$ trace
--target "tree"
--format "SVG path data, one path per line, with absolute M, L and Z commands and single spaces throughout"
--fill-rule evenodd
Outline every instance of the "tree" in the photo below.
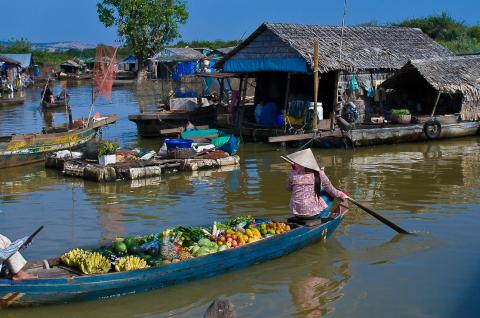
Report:
M 466 28 L 464 23 L 455 20 L 449 16 L 447 12 L 443 12 L 439 15 L 435 15 L 424 18 L 417 18 L 404 21 L 396 25 L 403 27 L 410 27 L 419 28 L 428 35 L 435 40 L 444 41 L 451 41 L 459 39 L 465 31 Z
M 97 12 L 100 20 L 106 27 L 117 26 L 118 34 L 123 42 L 132 50 L 138 61 L 139 68 L 138 81 L 141 81 L 145 73 L 145 67 L 144 62 L 162 49 L 174 40 L 179 37 L 179 24 L 185 24 L 188 18 L 185 0 L 103 0 L 97 4 Z
M 30 42 L 26 39 L 25 38 L 13 39 L 12 37 L 2 50 L 6 53 L 28 53 L 32 52 L 32 46 Z

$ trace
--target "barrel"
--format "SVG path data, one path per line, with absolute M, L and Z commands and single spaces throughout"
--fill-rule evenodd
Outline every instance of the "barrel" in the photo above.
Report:
M 38 65 L 34 65 L 33 72 L 34 70 L 34 76 L 36 77 L 40 76 L 40 67 Z

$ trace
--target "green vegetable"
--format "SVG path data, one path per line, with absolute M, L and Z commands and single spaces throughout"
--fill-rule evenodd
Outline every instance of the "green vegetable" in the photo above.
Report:
M 115 143 L 110 141 L 104 140 L 99 143 L 98 152 L 98 156 L 110 155 L 115 154 L 116 151 L 118 147 L 119 146 Z
M 118 241 L 114 243 L 113 247 L 113 251 L 117 254 L 121 255 L 127 252 L 127 245 L 122 241 Z
M 226 226 L 230 228 L 234 228 L 239 224 L 244 222 L 249 223 L 251 223 L 255 221 L 255 219 L 251 216 L 240 216 L 226 222 L 225 223 Z
M 409 110 L 407 109 L 392 109 L 392 115 L 397 116 L 405 115 L 409 115 L 411 114 Z
M 209 239 L 203 238 L 199 240 L 198 243 L 200 247 L 206 247 L 211 246 L 211 242 L 212 243 Z

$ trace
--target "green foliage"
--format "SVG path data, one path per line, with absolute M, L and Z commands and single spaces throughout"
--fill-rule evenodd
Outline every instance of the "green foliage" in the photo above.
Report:
M 15 39 L 11 38 L 13 39 L 10 39 L 8 45 L 4 46 L 0 45 L 0 51 L 4 53 L 29 53 L 32 51 L 32 47 L 31 42 L 24 38 Z
M 186 46 L 193 48 L 205 48 L 216 49 L 228 47 L 233 47 L 238 45 L 241 41 L 239 40 L 229 40 L 225 41 L 221 40 L 208 41 L 196 40 L 190 42 L 184 41 L 180 41 L 175 44 L 174 47 L 188 47 Z
M 468 27 L 461 21 L 457 21 L 451 17 L 445 12 L 440 13 L 442 14 L 429 16 L 430 17 L 409 19 L 393 25 L 403 27 L 410 27 L 419 28 L 433 39 L 449 49 L 456 53 L 469 53 L 480 52 L 480 25 Z
M 106 27 L 117 26 L 118 34 L 123 42 L 129 47 L 140 62 L 152 56 L 174 40 L 179 37 L 179 24 L 185 24 L 188 17 L 185 0 L 132 0 L 128 1 L 118 0 L 101 0 L 97 5 L 97 12 L 100 20 Z
M 451 17 L 449 16 L 447 12 L 443 12 L 439 15 L 435 15 L 424 18 L 418 18 L 406 20 L 398 24 L 398 26 L 405 27 L 410 27 L 419 28 L 433 39 L 443 41 L 448 41 L 457 40 L 465 31 L 465 26 L 463 22 L 456 21 Z
M 411 114 L 409 110 L 407 109 L 392 109 L 392 115 L 395 116 L 405 115 L 409 115 Z
M 98 156 L 110 155 L 115 154 L 116 150 L 118 149 L 118 145 L 117 143 L 106 140 L 102 140 L 99 144 L 98 151 Z

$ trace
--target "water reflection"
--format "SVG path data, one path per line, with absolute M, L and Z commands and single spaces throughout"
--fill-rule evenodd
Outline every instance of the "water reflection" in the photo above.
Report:
M 212 299 L 223 296 L 230 298 L 237 306 L 241 317 L 305 317 L 329 314 L 334 317 L 370 317 L 372 312 L 387 312 L 393 316 L 427 316 L 446 317 L 460 307 L 466 293 L 471 293 L 472 277 L 477 277 L 479 257 L 474 253 L 479 237 L 480 217 L 480 139 L 476 137 L 438 142 L 410 144 L 349 150 L 314 150 L 317 158 L 334 184 L 403 227 L 421 235 L 399 238 L 388 228 L 354 206 L 331 240 L 274 261 L 257 265 L 245 270 L 149 293 L 93 302 L 2 312 L 0 316 L 15 317 L 64 316 L 80 317 L 94 313 L 102 317 L 166 317 L 201 317 Z M 169 174 L 158 178 L 128 182 L 98 183 L 65 177 L 57 171 L 45 170 L 41 164 L 2 170 L 0 174 L 0 231 L 11 237 L 21 237 L 40 224 L 47 225 L 32 247 L 24 252 L 29 260 L 56 256 L 72 247 L 96 245 L 116 236 L 157 232 L 174 225 L 191 225 L 208 224 L 228 217 L 249 214 L 280 219 L 288 215 L 289 194 L 285 188 L 290 167 L 278 157 L 285 152 L 271 145 L 245 144 L 240 148 L 241 166 L 216 170 Z M 103 113 L 119 113 L 119 122 L 103 131 L 104 138 L 118 138 L 123 146 L 158 149 L 160 142 L 154 139 L 138 139 L 135 124 L 126 119 L 129 114 L 156 108 L 160 93 L 124 87 L 113 89 L 113 103 L 100 101 L 95 109 Z M 27 92 L 26 105 L 0 110 L 0 134 L 39 131 L 44 124 L 38 106 L 40 87 Z M 69 87 L 75 117 L 87 115 L 92 90 L 83 84 Z M 461 314 L 478 312 L 475 301 L 469 301 Z M 64 120 L 64 115 L 58 112 L 54 120 Z

